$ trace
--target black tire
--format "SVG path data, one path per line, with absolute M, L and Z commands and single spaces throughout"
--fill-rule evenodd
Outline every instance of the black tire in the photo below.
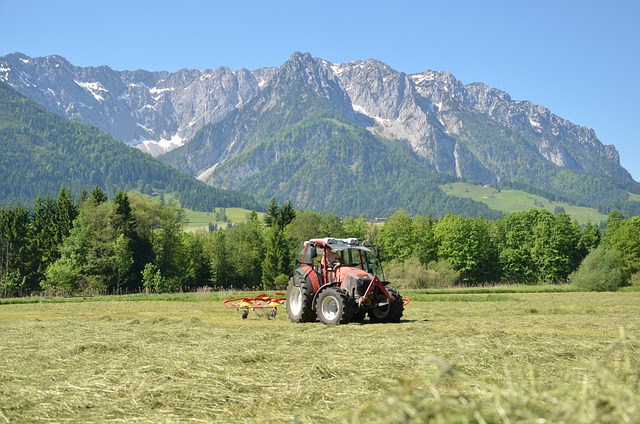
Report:
M 316 303 L 316 312 L 320 321 L 325 324 L 329 325 L 344 324 L 351 321 L 354 311 L 353 303 L 345 291 L 337 287 L 328 287 L 319 293 Z
M 386 286 L 386 289 L 393 299 L 391 302 L 383 306 L 371 309 L 368 313 L 371 322 L 380 323 L 398 323 L 403 315 L 404 305 L 402 298 L 395 289 Z M 379 301 L 386 301 L 386 297 L 379 295 Z
M 290 320 L 295 323 L 308 322 L 312 322 L 316 320 L 316 314 L 312 307 L 313 295 L 311 284 L 306 281 L 302 281 L 298 287 L 294 283 L 293 278 L 289 279 L 286 297 L 286 309 Z

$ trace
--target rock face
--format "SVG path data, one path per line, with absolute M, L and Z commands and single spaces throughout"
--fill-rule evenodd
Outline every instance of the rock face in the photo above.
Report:
M 524 101 L 513 101 L 507 93 L 479 83 L 464 85 L 448 72 L 427 71 L 410 76 L 374 59 L 337 64 L 296 52 L 279 68 L 233 71 L 224 67 L 213 70 L 184 69 L 177 72 L 116 71 L 106 66 L 80 68 L 57 56 L 31 58 L 17 53 L 0 58 L 0 78 L 57 114 L 96 126 L 122 141 L 155 155 L 183 146 L 178 152 L 168 156 L 168 162 L 207 181 L 239 187 L 244 179 L 263 171 L 267 162 L 242 162 L 241 156 L 272 138 L 279 138 L 290 127 L 318 115 L 335 117 L 372 134 L 406 147 L 429 169 L 452 176 L 490 183 L 516 181 L 530 183 L 538 172 L 561 169 L 632 182 L 631 176 L 619 163 L 616 147 L 603 145 L 591 129 L 575 125 L 553 114 L 547 108 Z M 216 176 L 222 165 L 235 161 L 234 178 Z M 284 152 L 270 152 L 263 157 L 278 161 Z

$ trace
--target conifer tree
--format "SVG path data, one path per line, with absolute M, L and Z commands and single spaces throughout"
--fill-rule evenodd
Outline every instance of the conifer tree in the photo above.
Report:
M 79 212 L 78 207 L 75 203 L 71 191 L 64 186 L 62 186 L 55 201 L 55 213 L 56 229 L 55 240 L 58 245 L 61 245 L 65 238 L 69 236 L 73 223 Z
M 281 206 L 277 221 L 281 229 L 284 229 L 288 225 L 289 225 L 296 215 L 296 212 L 292 205 L 291 201 L 286 201 Z
M 262 264 L 262 280 L 263 288 L 266 290 L 275 288 L 275 280 L 280 274 L 289 274 L 289 246 L 283 230 L 276 224 L 265 230 L 264 247 L 264 258 Z
M 264 217 L 264 221 L 267 227 L 270 227 L 278 222 L 278 218 L 280 214 L 279 208 L 274 198 L 272 198 L 269 203 L 266 213 Z
M 90 197 L 91 201 L 97 204 L 103 203 L 107 201 L 109 199 L 108 198 L 105 193 L 99 186 L 96 186 L 92 189 Z
M 36 200 L 35 206 L 32 216 L 32 223 L 29 234 L 29 239 L 31 247 L 32 261 L 32 266 L 27 277 L 34 290 L 37 290 L 38 282 L 42 277 L 47 266 L 59 258 L 59 249 L 56 236 L 58 232 L 57 228 L 56 217 L 55 203 L 48 195 L 43 199 L 40 195 Z

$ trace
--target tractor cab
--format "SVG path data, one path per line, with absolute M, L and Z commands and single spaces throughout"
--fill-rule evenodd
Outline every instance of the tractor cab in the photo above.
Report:
M 311 267 L 318 276 L 323 285 L 329 283 L 341 283 L 350 274 L 362 277 L 377 275 L 380 280 L 384 281 L 383 271 L 379 261 L 379 256 L 376 248 L 366 241 L 362 245 L 358 239 L 352 239 L 321 238 L 323 239 L 313 239 L 302 242 L 296 258 L 296 267 L 304 266 Z

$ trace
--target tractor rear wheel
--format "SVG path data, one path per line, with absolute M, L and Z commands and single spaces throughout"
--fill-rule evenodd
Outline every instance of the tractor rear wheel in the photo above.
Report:
M 293 323 L 312 322 L 316 320 L 316 314 L 312 307 L 313 295 L 310 282 L 302 281 L 299 286 L 294 284 L 293 278 L 290 278 L 288 285 L 286 297 L 286 307 L 289 318 Z
M 392 298 L 392 301 L 380 306 L 378 306 L 370 310 L 368 314 L 371 322 L 380 323 L 398 323 L 403 315 L 404 305 L 402 298 L 394 288 L 386 287 L 387 291 Z M 385 296 L 379 294 L 378 298 L 380 302 L 386 302 L 387 300 Z
M 337 287 L 328 287 L 319 293 L 316 303 L 316 311 L 319 319 L 322 323 L 331 325 L 340 324 L 344 324 L 350 322 L 354 312 L 353 302 L 349 298 L 348 294 L 343 290 Z

